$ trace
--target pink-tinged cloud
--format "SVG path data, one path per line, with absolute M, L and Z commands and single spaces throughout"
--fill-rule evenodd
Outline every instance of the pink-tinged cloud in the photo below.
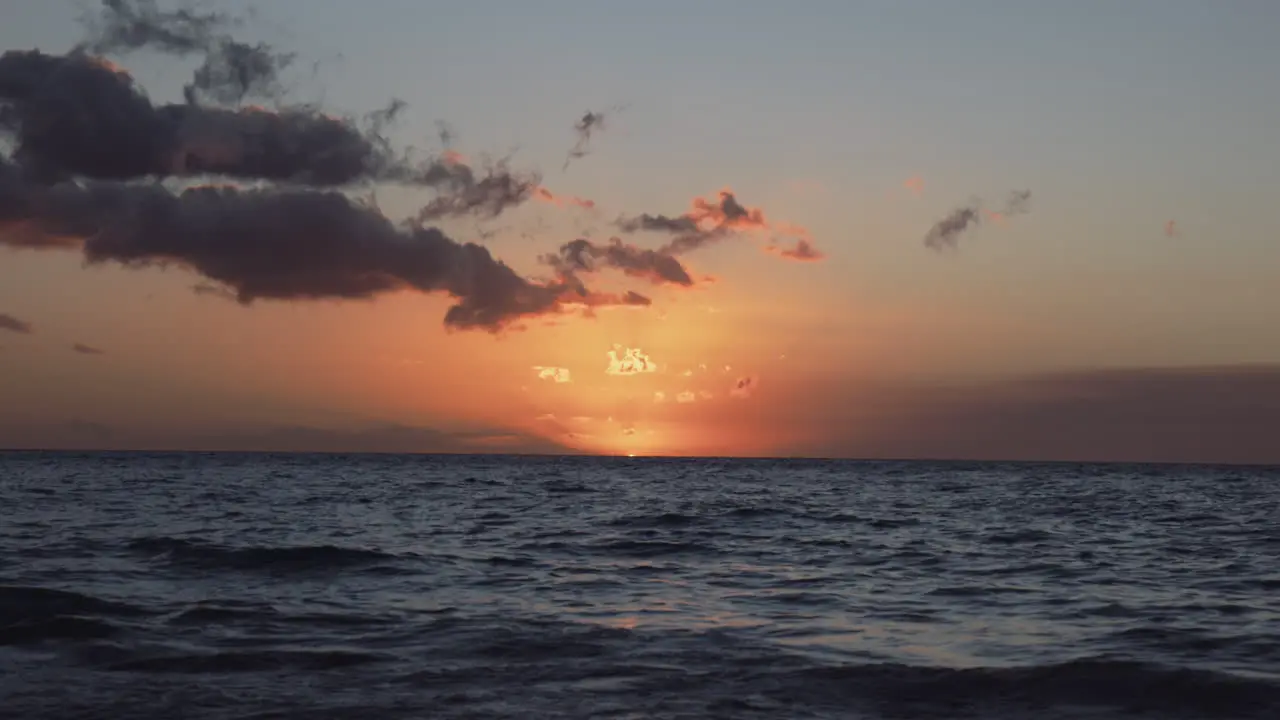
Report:
M 555 194 L 545 187 L 539 186 L 534 191 L 532 197 L 538 201 L 562 207 L 570 206 L 590 209 L 595 207 L 595 202 L 591 200 L 574 196 L 560 195 Z
M 1173 220 L 1169 220 L 1165 223 L 1164 230 L 1164 236 L 1171 238 L 1176 237 L 1178 234 L 1177 222 Z
M 923 194 L 925 183 L 924 179 L 919 176 L 912 176 L 904 181 L 903 187 L 914 194 L 918 196 Z
M 644 231 L 667 233 L 675 237 L 658 251 L 667 255 L 680 255 L 723 240 L 742 232 L 770 231 L 811 241 L 809 231 L 801 226 L 788 223 L 771 224 L 761 209 L 748 207 L 739 202 L 731 189 L 719 190 L 718 199 L 694 198 L 689 211 L 677 216 L 647 213 L 619 219 L 616 224 L 625 234 Z

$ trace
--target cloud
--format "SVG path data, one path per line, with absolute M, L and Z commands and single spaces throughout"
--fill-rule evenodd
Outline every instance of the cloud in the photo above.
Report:
M 5 313 L 0 313 L 0 330 L 21 334 L 31 334 L 35 331 L 32 324 Z
M 665 253 L 674 255 L 684 253 L 721 240 L 740 230 L 766 229 L 768 225 L 761 210 L 742 205 L 731 190 L 721 190 L 717 200 L 694 198 L 691 209 L 685 213 L 675 217 L 658 214 L 645 214 L 619 218 L 615 223 L 625 234 L 643 231 L 659 232 L 677 235 L 662 249 Z
M 815 262 L 825 259 L 825 254 L 818 250 L 806 239 L 798 239 L 795 244 L 789 247 L 784 247 L 774 244 L 766 245 L 766 251 L 787 259 L 803 262 Z
M 673 256 L 664 252 L 641 248 L 625 243 L 615 236 L 608 244 L 598 245 L 586 239 L 576 239 L 561 246 L 558 253 L 544 255 L 540 261 L 552 267 L 563 277 L 570 277 L 579 272 L 593 273 L 603 267 L 618 269 L 628 276 L 645 279 L 654 284 L 672 284 L 685 287 L 691 287 L 695 282 L 686 268 Z
M 834 387 L 792 416 L 779 417 L 779 422 L 803 422 L 814 441 L 796 448 L 808 454 L 849 457 L 962 459 L 967 460 L 1231 463 L 1280 464 L 1280 364 L 1258 365 L 1109 369 L 1051 373 L 986 383 L 979 382 L 944 385 L 890 385 L 859 381 L 856 387 Z
M 533 369 L 536 372 L 539 379 L 553 380 L 556 383 L 568 383 L 572 382 L 570 370 L 562 367 L 534 366 Z
M 967 205 L 953 210 L 936 223 L 925 236 L 924 241 L 926 247 L 938 251 L 957 247 L 959 238 L 971 227 L 975 227 L 981 224 L 983 215 L 981 200 L 975 200 Z M 1011 216 L 1023 214 L 1029 211 L 1031 191 L 1011 191 L 1003 211 L 986 211 L 987 217 L 995 222 Z
M 1175 237 L 1179 234 L 1176 221 L 1172 220 L 1168 220 L 1164 226 L 1164 235 L 1170 238 Z
M 678 394 L 676 399 L 677 403 L 684 404 L 695 403 L 698 397 L 691 391 L 685 391 Z
M 77 353 L 87 355 L 100 355 L 105 354 L 103 350 L 94 347 L 79 343 L 72 344 L 72 350 Z
M 739 378 L 729 390 L 729 395 L 734 398 L 743 399 L 750 397 L 755 391 L 759 384 L 758 378 L 754 376 L 747 376 Z
M 925 182 L 923 178 L 919 176 L 913 176 L 906 179 L 903 183 L 903 187 L 912 193 L 918 196 L 922 195 L 925 187 Z
M 648 356 L 639 348 L 625 348 L 620 345 L 615 345 L 613 350 L 608 350 L 609 363 L 605 371 L 607 375 L 624 376 L 656 372 L 657 367 Z
M 274 111 L 258 107 L 226 108 L 189 104 L 153 105 L 126 73 L 98 59 L 80 54 L 50 55 L 37 50 L 0 53 L 0 101 L 8 105 L 6 130 L 16 147 L 15 155 L 34 180 L 52 182 L 73 177 L 118 181 L 133 179 L 222 175 L 230 178 L 331 186 L 374 180 L 415 184 L 452 190 L 469 176 L 458 170 L 446 173 L 434 162 L 419 168 L 394 152 L 374 128 L 359 129 L 351 120 L 329 116 L 305 106 Z
M 263 300 L 360 299 L 407 289 L 449 295 L 457 301 L 445 314 L 446 327 L 496 331 L 521 318 L 562 312 L 569 303 L 585 305 L 648 305 L 648 299 L 633 293 L 621 296 L 593 293 L 578 283 L 537 283 L 520 276 L 481 245 L 453 241 L 440 230 L 414 223 L 400 228 L 374 209 L 359 205 L 339 192 L 265 188 L 199 187 L 176 192 L 159 185 L 116 184 L 87 181 L 41 186 L 28 185 L 17 168 L 0 158 L 0 231 L 0 242 L 20 247 L 80 250 L 90 264 L 112 262 L 129 267 L 178 264 L 227 288 L 244 305 Z
M 126 53 L 145 48 L 180 56 L 203 54 L 204 58 L 184 92 L 190 104 L 207 101 L 231 104 L 250 96 L 273 97 L 281 93 L 278 75 L 296 59 L 292 53 L 276 53 L 266 44 L 251 45 L 237 41 L 228 34 L 228 30 L 242 21 L 225 13 L 199 13 L 189 8 L 167 11 L 160 11 L 153 0 L 103 0 L 99 15 L 83 17 L 89 37 L 77 47 L 78 51 L 96 54 Z
M 710 400 L 714 398 L 714 394 L 707 390 L 699 390 L 699 397 L 704 400 Z
M 533 199 L 546 203 L 562 207 L 567 206 L 573 206 L 588 209 L 594 208 L 596 204 L 592 200 L 571 196 L 556 195 L 546 188 L 539 186 L 534 192 Z
M 568 152 L 561 171 L 566 171 L 572 161 L 587 156 L 590 152 L 590 142 L 593 134 L 606 129 L 607 119 L 614 113 L 622 111 L 626 106 L 615 106 L 607 111 L 587 111 L 574 125 L 573 129 L 576 135 L 576 142 Z
M 742 232 L 769 231 L 797 238 L 797 245 L 789 251 L 778 250 L 776 254 L 793 259 L 817 260 L 822 256 L 814 246 L 808 230 L 801 226 L 790 223 L 771 224 L 759 208 L 750 208 L 742 204 L 731 190 L 721 190 L 716 200 L 694 198 L 690 211 L 678 216 L 647 214 L 620 217 L 615 223 L 623 233 L 657 232 L 676 236 L 657 251 L 661 254 L 672 256 L 680 255 L 723 240 Z
M 475 215 L 485 218 L 495 218 L 508 209 L 519 205 L 534 196 L 539 188 L 540 176 L 536 173 L 517 173 L 508 168 L 508 160 L 486 161 L 482 172 L 478 173 L 455 153 L 445 153 L 441 158 L 430 163 L 420 172 L 409 171 L 405 176 L 421 184 L 436 188 L 441 193 L 419 211 L 418 218 L 421 223 L 445 218 Z
M 654 403 L 662 403 L 666 401 L 666 393 L 661 391 L 656 391 L 654 394 Z
M 281 76 L 295 56 L 232 37 L 242 18 L 187 9 L 162 10 L 148 0 L 107 0 L 87 21 L 88 38 L 66 54 L 14 49 L 0 53 L 0 147 L 12 148 L 0 157 L 0 245 L 80 253 L 88 264 L 115 264 L 129 268 L 178 267 L 199 275 L 193 293 L 230 298 L 245 306 L 264 301 L 363 300 L 406 290 L 452 298 L 443 322 L 448 329 L 499 332 L 531 319 L 577 311 L 588 317 L 600 308 L 647 308 L 653 301 L 636 291 L 601 292 L 588 287 L 579 276 L 607 266 L 652 283 L 692 286 L 693 278 L 673 254 L 712 240 L 714 235 L 764 227 L 763 213 L 744 206 L 727 190 L 715 201 L 700 199 L 674 224 L 687 228 L 660 250 L 641 249 L 613 238 L 607 245 L 573 240 L 551 256 L 560 276 L 546 280 L 523 276 L 476 242 L 459 242 L 431 223 L 466 216 L 491 219 L 529 200 L 592 207 L 591 200 L 556 195 L 542 185 L 539 172 L 512 170 L 507 158 L 472 162 L 449 146 L 453 133 L 442 132 L 445 150 L 424 157 L 394 148 L 386 132 L 407 107 L 398 99 L 360 117 L 332 115 L 313 105 L 284 103 Z M 107 57 L 146 49 L 200 61 L 181 103 L 154 103 L 128 72 Z M 370 185 L 393 183 L 427 193 L 418 210 L 400 222 L 378 210 Z M 603 127 L 605 113 L 590 112 L 577 125 L 581 146 Z M 271 107 L 243 104 L 252 96 L 272 99 Z M 348 196 L 360 190 L 369 200 Z

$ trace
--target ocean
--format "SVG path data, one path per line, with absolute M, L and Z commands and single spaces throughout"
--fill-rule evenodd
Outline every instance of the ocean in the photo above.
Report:
M 1193 466 L 358 455 L 71 453 L 0 453 L 0 716 L 7 718 L 377 718 L 1280 718 L 1280 469 Z

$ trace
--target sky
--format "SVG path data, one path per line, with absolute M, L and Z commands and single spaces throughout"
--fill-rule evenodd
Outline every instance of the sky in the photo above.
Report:
M 193 7 L 239 19 L 180 52 L 160 41 L 107 43 L 99 2 L 0 0 L 0 123 L 0 447 L 492 452 L 1280 463 L 1280 218 L 1271 208 L 1280 180 L 1280 49 L 1271 40 L 1280 6 L 1260 0 L 1038 3 L 976 0 L 954 8 L 930 1 L 690 2 L 282 0 L 256 4 L 207 0 Z M 228 98 L 196 71 L 230 41 L 292 55 L 269 88 Z M 156 123 L 149 128 L 103 109 L 117 98 Z M 378 162 L 341 154 L 378 132 Z M 397 99 L 405 105 L 381 126 L 372 114 Z M 271 129 L 298 137 L 272 145 L 259 134 Z M 83 80 L 111 91 L 69 90 Z M 297 126 L 268 122 L 291 112 Z

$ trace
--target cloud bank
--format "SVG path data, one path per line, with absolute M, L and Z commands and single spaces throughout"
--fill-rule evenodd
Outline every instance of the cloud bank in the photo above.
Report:
M 280 76 L 295 56 L 236 40 L 230 32 L 241 20 L 224 14 L 162 9 L 146 0 L 103 0 L 83 42 L 62 55 L 36 50 L 9 50 L 0 55 L 0 139 L 13 149 L 0 159 L 0 243 L 15 248 L 79 252 L 89 264 L 111 263 L 130 268 L 177 266 L 201 275 L 196 292 L 231 297 L 245 306 L 259 301 L 354 300 L 407 290 L 452 297 L 443 324 L 453 329 L 499 331 L 527 318 L 612 305 L 644 308 L 652 301 L 635 291 L 601 292 L 590 289 L 578 275 L 603 266 L 617 267 L 632 277 L 687 286 L 693 279 L 675 259 L 614 242 L 601 246 L 577 240 L 555 253 L 557 273 L 551 279 L 526 278 L 476 243 L 456 241 L 431 222 L 460 217 L 493 218 L 531 199 L 590 208 L 591 200 L 557 195 L 541 185 L 539 173 L 514 171 L 505 159 L 474 164 L 452 149 L 421 160 L 394 149 L 384 133 L 406 106 L 396 100 L 362 118 L 337 117 L 307 105 L 254 106 L 242 102 L 252 96 L 281 101 Z M 104 57 L 144 50 L 202 58 L 181 103 L 154 103 L 123 68 Z M 396 183 L 434 194 L 410 220 L 395 222 L 348 192 L 375 183 Z M 604 114 L 588 113 L 576 127 L 583 144 L 603 126 Z

